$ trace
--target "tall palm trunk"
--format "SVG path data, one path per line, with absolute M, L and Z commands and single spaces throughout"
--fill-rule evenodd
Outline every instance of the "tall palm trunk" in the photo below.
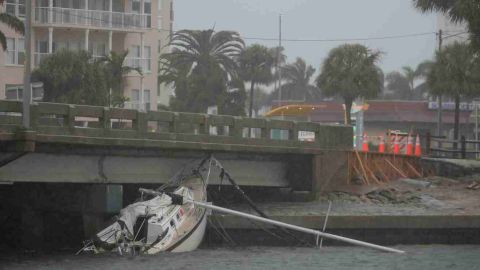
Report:
M 455 97 L 455 106 L 454 125 L 454 139 L 455 141 L 458 140 L 459 136 L 459 122 L 460 104 L 460 96 L 458 95 L 456 96 Z M 455 143 L 455 149 L 457 149 L 457 143 Z
M 252 118 L 253 114 L 253 109 L 254 93 L 254 89 L 255 81 L 253 78 L 251 82 L 250 92 L 250 96 L 249 113 L 249 118 Z
M 349 98 L 344 98 L 345 108 L 345 125 L 351 125 L 351 110 L 353 102 L 353 100 Z

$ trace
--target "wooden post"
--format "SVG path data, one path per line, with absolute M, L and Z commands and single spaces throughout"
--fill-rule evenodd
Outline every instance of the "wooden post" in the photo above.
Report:
M 462 135 L 461 138 L 461 157 L 462 159 L 466 159 L 466 140 L 465 136 Z
M 425 151 L 427 156 L 429 156 L 431 151 L 431 133 L 429 132 L 427 132 L 426 135 Z

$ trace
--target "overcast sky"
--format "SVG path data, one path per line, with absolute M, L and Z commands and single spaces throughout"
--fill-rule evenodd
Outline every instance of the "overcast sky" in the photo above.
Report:
M 366 38 L 436 32 L 436 22 L 435 15 L 424 15 L 413 8 L 411 0 L 174 0 L 174 6 L 175 16 L 174 29 L 207 29 L 215 26 L 215 30 L 236 30 L 244 37 L 278 38 L 278 16 L 281 12 L 283 18 L 283 38 L 288 39 L 335 39 Z M 397 39 L 356 41 L 373 49 L 381 50 L 385 53 L 380 64 L 385 73 L 396 70 L 406 65 L 415 66 L 424 60 L 432 57 L 436 44 L 434 33 L 428 35 Z M 284 42 L 288 61 L 292 63 L 299 55 L 318 70 L 323 60 L 327 55 L 330 49 L 346 42 Z M 260 43 L 269 46 L 275 46 L 278 41 L 268 41 L 246 40 L 247 44 Z

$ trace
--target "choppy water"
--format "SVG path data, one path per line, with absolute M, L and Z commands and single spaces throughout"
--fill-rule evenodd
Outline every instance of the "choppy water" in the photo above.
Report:
M 398 248 L 408 251 L 406 255 L 400 255 L 384 253 L 361 248 L 347 247 L 327 247 L 320 250 L 311 248 L 266 247 L 200 249 L 194 252 L 178 254 L 166 253 L 154 256 L 143 256 L 127 258 L 112 254 L 106 255 L 83 255 L 79 256 L 65 255 L 56 255 L 37 257 L 3 257 L 0 263 L 0 269 L 37 269 L 41 270 L 70 269 L 89 269 L 102 270 L 125 269 L 133 270 L 162 269 L 220 269 L 224 270 L 233 269 L 328 269 L 332 270 L 349 269 L 389 269 L 393 270 L 408 269 L 432 270 L 453 269 L 473 270 L 480 269 L 480 246 L 399 246 Z

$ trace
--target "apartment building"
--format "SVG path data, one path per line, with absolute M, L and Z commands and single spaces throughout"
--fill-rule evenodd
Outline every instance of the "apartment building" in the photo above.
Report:
M 159 86 L 157 77 L 159 54 L 168 50 L 168 40 L 171 32 L 173 20 L 173 0 L 32 0 L 32 69 L 39 65 L 41 61 L 51 54 L 63 49 L 74 50 L 88 50 L 95 58 L 105 56 L 111 51 L 119 52 L 130 51 L 124 64 L 133 67 L 141 67 L 143 75 L 134 72 L 126 75 L 125 94 L 130 100 L 125 107 L 146 110 L 156 110 L 158 104 L 168 105 L 171 90 L 163 86 Z M 6 35 L 8 48 L 4 53 L 0 53 L 0 99 L 22 99 L 25 52 L 24 37 L 0 23 L 0 30 Z M 25 0 L 6 0 L 1 8 L 3 12 L 9 13 L 22 19 L 26 18 Z M 33 99 L 41 99 L 40 93 L 33 92 Z

